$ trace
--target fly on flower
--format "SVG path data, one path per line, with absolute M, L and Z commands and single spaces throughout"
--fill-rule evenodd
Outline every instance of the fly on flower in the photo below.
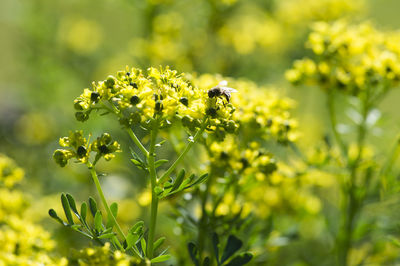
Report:
M 222 80 L 224 81 L 219 82 L 219 84 L 208 91 L 208 94 L 209 98 L 219 97 L 224 96 L 226 99 L 229 104 L 231 93 L 237 92 L 237 90 L 226 86 L 228 82 L 226 80 Z

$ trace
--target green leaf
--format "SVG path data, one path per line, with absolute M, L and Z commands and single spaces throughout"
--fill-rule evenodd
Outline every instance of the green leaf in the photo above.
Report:
M 169 260 L 171 257 L 171 255 L 167 254 L 166 255 L 162 255 L 154 258 L 152 260 L 151 258 L 151 263 L 155 263 L 162 262 Z
M 171 181 L 167 181 L 164 185 L 164 190 L 166 190 L 170 188 L 172 188 L 173 184 L 172 181 L 173 183 L 172 179 Z
M 160 196 L 164 191 L 160 186 L 156 186 L 154 189 L 155 194 L 158 196 Z
M 138 234 L 134 234 L 130 232 L 129 232 L 126 238 L 126 245 L 127 243 L 126 249 L 130 249 L 130 248 L 135 246 L 138 239 L 139 239 L 139 235 Z
M 143 232 L 144 222 L 142 221 L 138 221 L 136 224 L 131 227 L 131 229 L 129 229 L 129 232 L 133 233 L 131 234 L 136 234 L 141 235 Z
M 178 189 L 182 183 L 184 179 L 185 175 L 185 169 L 181 169 L 177 176 L 176 180 L 175 181 L 171 190 L 171 192 L 172 192 Z
M 146 242 L 144 238 L 142 238 L 140 242 L 142 251 L 144 255 L 145 257 L 146 255 L 146 249 L 147 247 Z
M 91 197 L 89 197 L 89 207 L 93 217 L 95 217 L 95 216 L 97 212 L 97 204 L 95 200 Z
M 189 254 L 192 260 L 195 265 L 195 266 L 199 266 L 199 261 L 197 257 L 198 253 L 198 252 L 197 248 L 195 244 L 191 242 L 188 243 L 188 248 Z
M 242 254 L 241 254 L 234 257 L 226 266 L 239 266 L 247 264 L 252 259 L 253 255 L 251 253 L 247 252 Z
M 166 163 L 170 161 L 165 159 L 160 159 L 159 161 L 158 159 L 155 163 L 155 168 L 157 168 Z
M 102 232 L 103 228 L 102 221 L 102 215 L 100 211 L 98 210 L 95 215 L 94 220 L 94 225 L 95 229 L 99 232 Z
M 107 234 L 112 232 L 112 228 L 106 228 L 103 232 L 102 230 L 102 234 Z
M 217 233 L 214 232 L 212 236 L 212 240 L 214 252 L 216 257 L 217 263 L 218 265 L 222 264 L 220 263 L 219 254 L 219 238 L 217 234 Z
M 78 224 L 74 224 L 74 225 L 69 226 L 74 230 L 78 232 L 81 232 L 80 228 L 82 227 L 82 226 Z
M 136 159 L 131 159 L 131 161 L 134 165 L 140 169 L 145 170 L 143 171 L 148 171 L 147 166 L 146 168 L 146 164 L 145 166 L 144 163 Z
M 166 141 L 167 140 L 162 140 L 162 141 L 156 144 L 155 147 L 161 147 Z
M 78 211 L 77 210 L 74 198 L 69 194 L 67 192 L 66 196 L 71 209 L 72 209 L 72 210 L 77 217 L 79 220 L 80 218 L 80 216 Z
M 225 262 L 228 258 L 232 256 L 234 253 L 240 249 L 243 243 L 242 241 L 233 235 L 229 235 L 228 240 L 228 241 L 224 250 L 223 253 L 221 260 L 221 263 Z
M 66 223 L 59 217 L 54 209 L 50 209 L 48 213 L 49 213 L 50 217 L 51 217 L 57 221 L 58 222 L 65 226 L 66 226 Z
M 81 221 L 84 223 L 86 223 L 87 211 L 87 206 L 86 202 L 83 202 L 81 205 L 81 213 L 80 211 Z
M 118 204 L 115 202 L 111 204 L 110 207 L 111 212 L 115 219 L 116 217 L 117 219 L 118 209 Z M 107 228 L 111 227 L 111 229 L 114 225 L 114 222 L 112 218 L 113 217 L 107 217 L 107 226 L 106 226 Z
M 153 246 L 153 250 L 155 251 L 163 244 L 166 239 L 165 237 L 160 237 L 159 239 L 154 242 Z
M 194 186 L 198 185 L 204 182 L 208 177 L 208 173 L 207 173 L 205 174 L 204 174 L 197 179 L 192 183 L 188 186 L 184 188 L 187 189 Z
M 74 223 L 71 212 L 69 204 L 67 199 L 65 195 L 63 194 L 61 194 L 61 200 L 65 215 L 69 224 L 71 225 L 75 224 Z
M 132 163 L 138 168 L 148 172 L 148 168 L 147 163 L 140 158 L 140 156 L 135 153 L 132 148 L 130 148 L 133 159 L 131 159 Z
M 103 234 L 98 237 L 100 239 L 111 239 L 116 235 L 113 233 L 105 233 L 107 234 Z

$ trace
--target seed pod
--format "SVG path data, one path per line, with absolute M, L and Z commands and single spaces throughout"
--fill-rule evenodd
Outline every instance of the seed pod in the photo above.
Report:
M 83 122 L 87 120 L 88 120 L 89 116 L 87 113 L 81 112 L 76 112 L 75 115 L 76 119 L 81 122 Z
M 101 140 L 106 144 L 107 144 L 111 143 L 112 139 L 110 134 L 108 133 L 103 133 L 101 136 Z
M 155 111 L 157 112 L 161 112 L 163 108 L 163 105 L 161 101 L 156 101 L 155 107 Z
M 137 83 L 133 82 L 130 82 L 130 87 L 131 85 L 134 89 L 138 89 L 138 87 Z
M 109 150 L 107 146 L 106 145 L 102 145 L 99 147 L 99 151 L 103 154 L 108 154 L 109 152 Z
M 140 102 L 140 98 L 137 96 L 135 95 L 131 97 L 130 102 L 132 105 L 135 105 L 139 103 Z
M 91 93 L 91 101 L 97 103 L 100 97 L 100 94 L 96 91 L 95 91 Z
M 87 155 L 87 151 L 85 147 L 83 146 L 79 146 L 77 150 L 77 157 L 79 158 L 83 158 Z
M 111 88 L 115 85 L 115 81 L 113 77 L 111 76 L 109 76 L 105 82 L 105 86 L 106 84 L 107 88 Z
M 179 101 L 183 104 L 183 105 L 188 106 L 189 102 L 187 97 L 181 97 Z

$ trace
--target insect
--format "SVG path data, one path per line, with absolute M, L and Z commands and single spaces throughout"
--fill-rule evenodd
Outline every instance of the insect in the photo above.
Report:
M 216 86 L 212 88 L 208 91 L 208 94 L 209 98 L 219 97 L 224 96 L 226 99 L 229 104 L 231 93 L 237 92 L 238 91 L 232 88 L 226 86 L 228 82 L 225 80 L 223 80 Z

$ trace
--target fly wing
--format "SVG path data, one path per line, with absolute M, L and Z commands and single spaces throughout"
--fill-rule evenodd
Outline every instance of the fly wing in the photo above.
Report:
M 221 80 L 223 81 L 219 82 L 218 86 L 222 87 L 226 87 L 228 84 L 229 83 L 225 80 Z
M 239 92 L 237 90 L 229 87 L 224 87 L 224 90 L 230 93 L 234 93 Z

